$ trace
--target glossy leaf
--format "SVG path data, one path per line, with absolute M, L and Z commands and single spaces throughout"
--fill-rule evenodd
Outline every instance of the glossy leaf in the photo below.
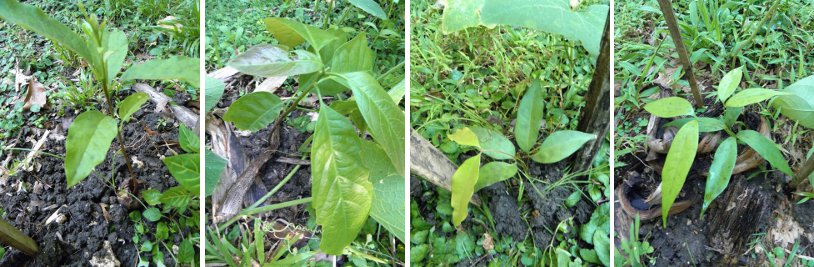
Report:
M 484 188 L 501 181 L 514 177 L 517 173 L 518 169 L 516 164 L 511 164 L 503 162 L 496 161 L 494 162 L 490 162 L 484 165 L 480 168 L 479 175 L 475 187 L 474 191 L 478 191 Z
M 376 142 L 381 145 L 400 175 L 405 176 L 405 152 L 404 113 L 391 99 L 387 93 L 370 73 L 366 72 L 352 72 L 354 73 L 339 74 L 347 83 L 349 88 L 353 91 L 353 95 L 356 100 L 357 105 L 368 126 L 368 130 Z
M 560 161 L 571 155 L 583 146 L 587 142 L 595 139 L 596 135 L 570 130 L 561 130 L 553 133 L 544 140 L 536 153 L 532 156 L 532 160 L 541 163 L 548 164 Z
M 514 128 L 515 139 L 518 145 L 524 152 L 529 152 L 537 142 L 543 117 L 543 112 L 545 104 L 542 93 L 542 89 L 538 80 L 535 80 L 525 93 L 519 105 L 517 112 L 516 124 Z
M 118 114 L 120 119 L 121 117 L 122 122 L 128 122 L 130 118 L 135 112 L 139 110 L 146 101 L 149 100 L 149 95 L 143 92 L 139 92 L 130 95 L 124 100 L 118 104 Z
M 206 75 L 205 94 L 205 106 L 204 113 L 207 113 L 217 106 L 218 103 L 222 97 L 225 88 L 225 84 L 220 80 Z
M 475 147 L 480 148 L 480 144 L 477 135 L 468 127 L 460 129 L 453 133 L 447 136 L 449 139 L 455 142 L 460 145 L 471 146 Z
M 374 54 L 368 46 L 366 35 L 362 33 L 351 40 L 341 45 L 335 52 L 331 61 L 331 72 L 340 73 L 348 73 L 360 71 L 373 71 Z
M 196 134 L 191 130 L 183 124 L 180 124 L 179 129 L 179 143 L 183 150 L 189 153 L 198 153 L 199 151 L 200 143 L 199 145 L 200 140 Z
M 723 130 L 726 126 L 722 120 L 716 118 L 698 117 L 687 118 L 677 119 L 670 122 L 661 127 L 675 127 L 680 128 L 688 122 L 693 120 L 698 121 L 699 125 L 699 132 L 715 132 Z
M 257 45 L 240 54 L 230 61 L 227 65 L 236 69 L 242 73 L 255 76 L 272 77 L 291 76 L 316 72 L 322 69 L 323 65 L 318 56 L 310 52 L 302 50 L 294 50 L 296 58 L 292 59 L 288 51 L 272 45 Z
M 690 116 L 694 115 L 694 110 L 690 102 L 683 98 L 679 97 L 667 97 L 649 103 L 644 106 L 644 109 L 648 112 L 658 117 L 665 118 L 669 118 L 688 115 Z
M 464 219 L 468 216 L 468 204 L 475 190 L 475 186 L 479 176 L 480 161 L 481 155 L 479 154 L 468 159 L 461 164 L 452 177 L 451 186 L 451 205 L 453 209 L 453 224 L 455 227 L 459 226 Z
M 275 95 L 271 93 L 262 91 L 248 94 L 241 97 L 230 105 L 227 111 L 224 115 L 223 120 L 234 123 L 237 128 L 254 132 L 266 127 L 274 121 L 279 115 L 283 107 L 283 102 Z
M 706 184 L 703 204 L 701 214 L 702 219 L 705 212 L 714 199 L 716 198 L 725 190 L 729 183 L 737 158 L 737 141 L 735 137 L 729 137 L 722 142 L 721 142 L 716 151 L 712 162 L 709 171 Z
M 469 128 L 477 137 L 479 146 L 482 152 L 493 159 L 504 160 L 514 159 L 515 154 L 515 148 L 513 143 L 499 132 L 489 129 L 477 126 L 469 127 Z
M 794 176 L 794 175 L 787 162 L 775 143 L 771 140 L 757 132 L 753 130 L 743 130 L 737 133 L 737 138 L 749 146 L 770 163 L 773 167 L 790 176 Z
M 227 164 L 227 161 L 208 149 L 205 152 L 205 196 L 208 197 L 213 193 L 217 186 L 220 180 L 220 177 Z
M 81 57 L 91 61 L 94 51 L 89 50 L 83 38 L 74 32 L 68 27 L 45 13 L 40 9 L 34 6 L 26 4 L 22 4 L 15 0 L 0 0 L 0 18 L 42 35 L 68 49 L 76 53 Z
M 699 126 L 697 121 L 690 121 L 680 128 L 678 132 L 675 136 L 667 155 L 662 172 L 662 181 L 661 185 L 662 189 L 662 213 L 663 225 L 666 227 L 667 218 L 669 211 L 682 188 L 695 158 L 699 139 Z
M 272 35 L 276 39 L 282 44 L 289 48 L 293 48 L 305 41 L 306 41 L 318 52 L 324 47 L 337 38 L 337 36 L 328 31 L 320 29 L 298 22 L 281 18 L 268 18 L 264 20 L 266 28 Z
M 359 8 L 372 15 L 381 19 L 387 19 L 387 16 L 385 12 L 378 3 L 372 0 L 349 0 L 350 3 Z
M 178 80 L 189 84 L 196 88 L 200 88 L 200 59 L 181 56 L 176 56 L 168 59 L 160 59 L 148 61 L 131 66 L 122 76 L 122 81 L 135 80 Z
M 753 88 L 751 89 L 743 90 L 734 95 L 726 101 L 725 107 L 742 107 L 748 105 L 757 103 L 766 100 L 775 96 L 785 94 L 785 93 L 778 91 L 766 89 L 758 88 Z
M 361 150 L 361 141 L 351 123 L 343 116 L 327 106 L 321 106 L 311 146 L 312 166 L 320 166 L 311 168 L 313 205 L 316 215 L 316 223 L 322 225 L 322 240 L 319 248 L 326 253 L 333 255 L 341 255 L 344 247 L 350 244 L 356 237 L 367 219 L 372 206 L 373 192 L 373 186 L 368 179 L 369 171 L 362 165 Z
M 170 173 L 180 185 L 188 191 L 193 192 L 197 195 L 199 194 L 200 182 L 200 157 L 198 153 L 192 153 L 188 154 L 182 154 L 174 156 L 166 157 L 162 161 L 167 167 Z
M 445 33 L 449 33 L 459 31 L 465 28 L 481 25 L 491 28 L 499 24 L 523 27 L 562 35 L 569 40 L 581 42 L 588 52 L 593 55 L 599 55 L 599 46 L 603 27 L 610 8 L 606 5 L 593 5 L 579 11 L 573 11 L 568 0 L 549 0 L 542 3 L 535 0 L 448 0 L 444 10 L 442 28 Z
M 731 96 L 738 87 L 741 81 L 742 77 L 742 71 L 743 67 L 739 67 L 728 72 L 720 81 L 717 89 L 718 97 L 723 104 Z
M 97 165 L 104 161 L 113 139 L 116 135 L 118 130 L 117 123 L 113 118 L 106 116 L 100 112 L 95 110 L 91 110 L 82 113 L 74 119 L 69 128 L 67 137 L 65 143 L 66 150 L 65 165 L 65 170 L 68 188 L 72 187 L 87 177 Z

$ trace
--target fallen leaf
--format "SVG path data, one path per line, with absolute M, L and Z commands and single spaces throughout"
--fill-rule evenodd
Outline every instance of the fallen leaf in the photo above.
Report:
M 482 247 L 486 250 L 493 250 L 494 248 L 494 241 L 492 237 L 489 233 L 485 233 L 483 234 L 483 238 Z
M 27 94 L 24 100 L 23 110 L 34 112 L 39 112 L 41 108 L 45 106 L 47 100 L 45 86 L 38 82 L 33 78 L 29 80 L 29 89 Z

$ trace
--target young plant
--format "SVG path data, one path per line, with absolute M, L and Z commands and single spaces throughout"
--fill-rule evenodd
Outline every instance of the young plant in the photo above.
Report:
M 481 158 L 483 154 L 495 160 L 513 160 L 520 157 L 515 152 L 515 147 L 513 143 L 499 132 L 485 128 L 474 126 L 463 128 L 448 136 L 449 139 L 461 145 L 474 147 L 481 152 L 463 162 L 452 176 L 452 190 L 451 205 L 453 209 L 453 223 L 457 228 L 468 215 L 468 204 L 474 192 L 498 182 L 514 177 L 518 170 L 516 164 L 499 161 L 493 161 L 481 166 Z M 537 143 L 543 118 L 543 109 L 544 101 L 540 82 L 535 80 L 523 96 L 517 111 L 516 125 L 514 131 L 517 144 L 524 152 L 530 154 L 532 160 L 539 163 L 548 164 L 559 162 L 572 154 L 582 147 L 587 142 L 595 139 L 596 135 L 570 130 L 559 130 L 554 132 L 546 138 L 538 148 L 532 149 Z
M 129 96 L 114 109 L 113 95 L 122 85 L 117 80 L 128 52 L 128 41 L 124 32 L 114 29 L 108 29 L 105 21 L 101 22 L 93 15 L 77 23 L 82 30 L 81 34 L 74 33 L 69 27 L 46 15 L 42 10 L 30 5 L 22 4 L 15 0 L 0 0 L 0 17 L 44 36 L 85 60 L 97 82 L 100 86 L 107 101 L 107 108 L 105 113 L 95 110 L 85 111 L 76 117 L 69 128 L 66 141 L 65 173 L 69 189 L 89 176 L 94 167 L 103 162 L 114 137 L 118 138 L 121 152 L 124 157 L 129 173 L 133 175 L 130 159 L 125 149 L 125 143 L 120 130 L 121 125 L 113 116 L 117 115 L 122 122 L 126 122 L 149 98 L 145 93 L 137 93 Z M 178 79 L 189 83 L 197 88 L 199 83 L 198 78 L 199 68 L 198 59 L 182 57 L 175 57 L 165 60 L 154 60 L 133 66 L 120 76 L 122 82 L 138 79 L 151 80 L 163 80 Z
M 789 95 L 789 93 L 761 88 L 753 88 L 736 91 L 742 79 L 742 68 L 736 68 L 725 75 L 718 85 L 717 92 L 717 99 L 724 104 L 725 110 L 722 116 L 717 118 L 698 117 L 688 100 L 678 97 L 668 97 L 645 104 L 644 109 L 655 116 L 663 118 L 687 117 L 667 123 L 665 127 L 674 126 L 679 128 L 667 154 L 662 173 L 662 211 L 663 225 L 666 226 L 667 215 L 679 193 L 694 161 L 698 146 L 699 133 L 707 133 L 723 131 L 730 135 L 717 147 L 708 175 L 701 217 L 711 203 L 727 186 L 735 168 L 738 156 L 736 143 L 740 142 L 747 145 L 765 159 L 775 168 L 788 175 L 793 176 L 791 169 L 774 142 L 762 134 L 752 129 L 738 129 L 746 124 L 737 121 L 745 106 L 781 96 Z
M 254 92 L 242 96 L 229 107 L 222 118 L 241 130 L 256 131 L 269 127 L 273 129 L 279 126 L 307 95 L 315 94 L 319 99 L 319 114 L 312 139 L 311 150 L 312 200 L 317 224 L 322 226 L 321 251 L 337 256 L 355 239 L 368 217 L 372 217 L 400 240 L 404 240 L 404 207 L 403 203 L 404 181 L 404 113 L 379 83 L 373 73 L 374 56 L 364 32 L 349 40 L 346 33 L 337 29 L 321 29 L 283 18 L 269 18 L 264 21 L 268 31 L 279 41 L 280 45 L 259 45 L 249 49 L 232 60 L 228 65 L 246 74 L 264 77 L 297 76 L 299 83 L 295 99 L 285 102 L 270 92 Z M 218 84 L 207 88 L 207 103 L 216 103 L 222 92 L 222 87 Z M 322 101 L 323 96 L 335 96 L 352 91 L 352 98 L 329 105 Z M 359 134 L 372 136 L 373 142 L 361 138 Z M 307 49 L 295 49 L 303 43 L 309 44 Z

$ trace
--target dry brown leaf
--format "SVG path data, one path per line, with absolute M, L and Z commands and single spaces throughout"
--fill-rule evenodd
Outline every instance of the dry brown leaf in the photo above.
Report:
M 35 112 L 39 112 L 40 109 L 46 105 L 47 98 L 46 94 L 46 90 L 45 86 L 38 82 L 33 78 L 29 80 L 29 89 L 27 94 L 24 100 L 23 110 Z

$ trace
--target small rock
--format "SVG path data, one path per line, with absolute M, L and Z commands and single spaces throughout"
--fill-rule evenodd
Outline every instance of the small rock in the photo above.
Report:
M 43 184 L 38 181 L 36 181 L 32 189 L 32 191 L 35 195 L 39 195 L 42 193 L 43 189 Z
M 90 261 L 90 265 L 94 267 L 120 267 L 121 264 L 115 256 L 113 252 L 109 241 L 105 241 L 103 246 L 103 250 L 99 256 L 100 252 L 95 253 Z

